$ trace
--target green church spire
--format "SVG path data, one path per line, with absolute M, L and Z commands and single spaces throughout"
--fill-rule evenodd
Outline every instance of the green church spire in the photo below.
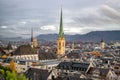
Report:
M 59 34 L 59 38 L 64 38 L 64 35 L 63 26 L 62 13 L 62 9 L 61 7 L 61 11 L 60 20 L 60 25 Z

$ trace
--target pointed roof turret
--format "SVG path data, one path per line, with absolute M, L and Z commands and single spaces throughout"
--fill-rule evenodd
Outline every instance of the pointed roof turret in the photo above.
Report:
M 60 25 L 59 34 L 59 38 L 64 38 L 64 35 L 63 26 L 62 13 L 62 9 L 61 7 L 61 11 L 60 20 Z
M 7 46 L 7 50 L 12 50 L 13 49 L 11 43 L 9 42 Z

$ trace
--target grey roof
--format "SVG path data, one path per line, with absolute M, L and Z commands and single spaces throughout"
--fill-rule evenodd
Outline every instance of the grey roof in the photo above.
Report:
M 30 80 L 47 80 L 48 76 L 49 76 L 50 72 L 48 72 L 48 70 L 39 69 L 35 68 L 32 68 L 28 69 L 25 73 L 26 77 Z
M 102 76 L 106 76 L 108 74 L 109 70 L 110 69 L 104 69 L 100 68 L 99 70 L 100 72 L 101 77 Z
M 86 78 L 82 78 L 74 76 L 70 76 L 60 77 L 59 76 L 54 80 L 92 80 L 94 79 Z
M 84 68 L 86 72 L 86 70 L 87 70 L 90 64 L 91 63 L 79 62 L 69 62 L 63 61 L 65 62 L 61 62 L 57 67 L 59 69 L 67 69 L 67 70 L 71 69 L 71 71 L 74 67 L 75 68 L 79 69 Z M 74 70 L 75 70 L 75 69 L 74 68 Z
M 70 77 L 69 77 L 65 80 L 91 80 L 93 79 L 85 78 L 84 78 L 72 77 L 74 76 Z
M 12 55 L 24 55 L 37 54 L 37 52 L 29 45 L 23 45 L 19 46 L 13 53 L 15 53 Z
M 99 72 L 99 75 L 103 77 L 107 77 L 106 76 L 108 73 L 110 69 L 100 68 L 90 68 L 90 71 L 89 69 L 88 74 L 90 74 L 94 72 L 96 70 L 100 71 Z
M 39 53 L 39 60 L 52 59 L 57 59 L 57 55 L 53 52 L 50 51 L 46 52 L 45 50 L 41 50 L 40 48 Z
M 84 68 L 88 68 L 89 64 L 87 63 L 73 63 L 72 67 L 79 67 Z

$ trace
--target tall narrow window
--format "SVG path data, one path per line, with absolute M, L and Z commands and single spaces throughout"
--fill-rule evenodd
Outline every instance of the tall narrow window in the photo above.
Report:
M 61 42 L 59 42 L 59 46 L 61 46 Z
M 62 45 L 64 48 L 64 41 Z

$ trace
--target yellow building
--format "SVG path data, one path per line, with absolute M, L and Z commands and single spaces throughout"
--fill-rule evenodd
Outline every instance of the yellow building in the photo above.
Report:
M 100 48 L 103 49 L 105 48 L 105 44 L 103 40 L 103 38 L 100 43 Z
M 61 10 L 60 23 L 59 36 L 58 34 L 57 45 L 57 52 L 58 56 L 64 55 L 65 53 L 65 40 L 63 28 L 62 13 L 62 8 Z

